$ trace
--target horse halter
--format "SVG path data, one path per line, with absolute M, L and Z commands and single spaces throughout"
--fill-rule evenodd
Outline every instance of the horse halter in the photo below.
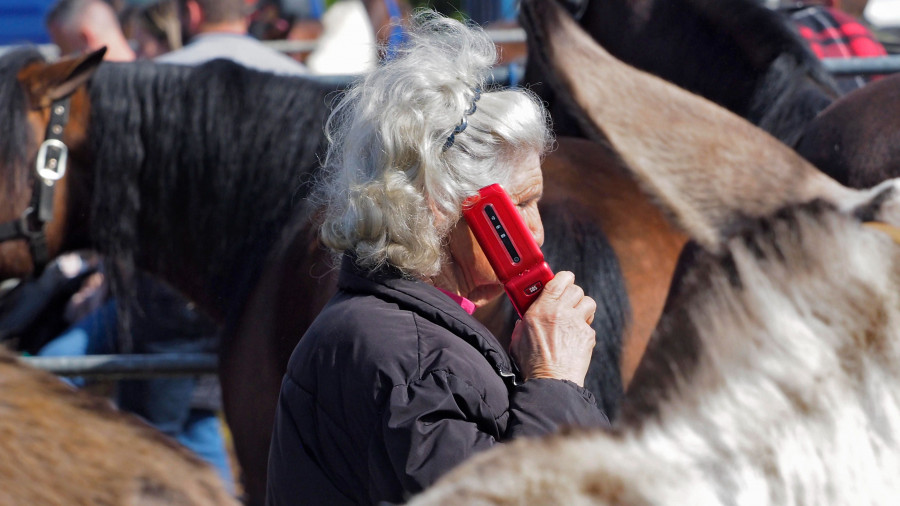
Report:
M 62 135 L 69 118 L 70 95 L 51 102 L 51 118 L 46 128 L 45 139 L 38 150 L 36 162 L 36 172 L 31 203 L 17 221 L 0 223 L 0 242 L 26 238 L 34 265 L 34 275 L 40 274 L 50 259 L 48 250 L 45 225 L 53 219 L 53 204 L 55 189 L 55 183 L 65 175 L 68 152 L 68 148 L 62 141 Z
M 892 239 L 892 241 L 898 245 L 900 245 L 900 228 L 881 222 L 868 221 L 863 223 L 863 226 L 876 230 L 885 234 Z

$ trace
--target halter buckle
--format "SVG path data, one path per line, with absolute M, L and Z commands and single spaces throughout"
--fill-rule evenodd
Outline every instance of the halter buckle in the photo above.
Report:
M 41 225 L 36 223 L 34 217 L 35 211 L 33 207 L 29 206 L 23 212 L 19 219 L 18 228 L 21 235 L 24 238 L 30 239 L 43 232 Z
M 36 167 L 38 175 L 44 180 L 46 184 L 50 185 L 64 177 L 66 169 L 68 150 L 67 146 L 61 141 L 57 139 L 46 139 L 41 145 L 38 152 L 37 157 Z

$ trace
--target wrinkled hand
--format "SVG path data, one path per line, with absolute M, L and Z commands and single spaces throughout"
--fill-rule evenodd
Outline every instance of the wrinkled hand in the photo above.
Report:
M 585 295 L 582 289 L 574 283 L 574 273 L 561 270 L 545 287 L 543 291 L 527 311 L 512 333 L 510 351 L 525 379 L 548 378 L 568 380 L 582 386 L 587 372 L 595 342 L 595 332 L 590 326 L 597 306 L 593 299 Z

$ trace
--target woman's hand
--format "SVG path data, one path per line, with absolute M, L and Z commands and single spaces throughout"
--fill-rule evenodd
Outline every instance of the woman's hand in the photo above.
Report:
M 510 351 L 525 379 L 548 378 L 568 380 L 582 386 L 587 372 L 595 342 L 595 332 L 590 326 L 597 306 L 593 299 L 585 295 L 582 289 L 574 283 L 574 273 L 561 270 L 545 287 L 543 291 L 517 324 L 511 337 Z

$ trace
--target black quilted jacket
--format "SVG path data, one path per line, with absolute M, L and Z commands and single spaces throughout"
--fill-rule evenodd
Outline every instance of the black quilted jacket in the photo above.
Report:
M 564 426 L 603 426 L 609 424 L 589 391 L 562 380 L 540 379 L 519 383 L 514 374 L 511 359 L 493 335 L 445 294 L 425 283 L 404 278 L 392 270 L 367 273 L 357 268 L 349 257 L 345 257 L 339 279 L 339 290 L 305 334 L 293 354 L 282 384 L 269 460 L 267 504 L 274 505 L 301 504 L 360 504 L 402 501 L 426 487 L 470 455 L 516 437 L 548 434 Z

